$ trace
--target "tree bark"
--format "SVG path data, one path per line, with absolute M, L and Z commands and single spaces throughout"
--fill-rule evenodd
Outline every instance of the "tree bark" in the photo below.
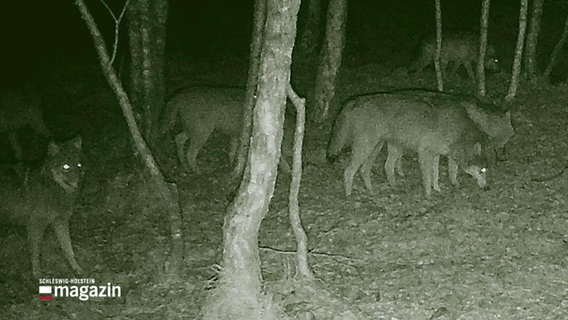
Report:
M 440 0 L 435 0 L 435 9 L 436 31 L 436 49 L 434 61 L 435 73 L 436 71 L 437 87 L 438 91 L 442 92 L 444 89 L 443 79 L 443 75 L 440 64 L 440 58 L 443 38 L 442 27 L 441 5 Z
M 509 89 L 507 95 L 504 100 L 507 102 L 511 102 L 516 95 L 516 93 L 520 79 L 522 57 L 525 37 L 526 32 L 527 22 L 528 0 L 521 0 L 519 19 L 519 25 L 517 42 L 515 52 L 513 67 Z
M 529 80 L 534 82 L 536 80 L 537 72 L 537 66 L 536 55 L 538 40 L 539 33 L 540 31 L 541 19 L 543 11 L 543 0 L 534 0 L 532 6 L 531 18 L 527 35 L 526 43 L 525 60 L 525 68 L 526 74 Z
M 128 12 L 129 24 L 130 51 L 132 60 L 130 76 L 130 92 L 135 110 L 139 110 L 141 114 L 144 134 L 147 139 L 152 140 L 157 137 L 158 123 L 161 112 L 165 103 L 165 82 L 164 67 L 166 28 L 168 5 L 167 0 L 131 0 Z
M 251 39 L 248 76 L 246 90 L 246 95 L 244 103 L 241 133 L 239 141 L 239 146 L 237 152 L 236 163 L 233 169 L 232 177 L 236 179 L 241 179 L 246 162 L 250 143 L 253 107 L 254 107 L 258 80 L 258 73 L 260 61 L 260 53 L 264 28 L 266 20 L 266 0 L 256 0 L 254 6 L 254 24 Z
M 568 14 L 565 21 L 565 22 L 563 31 L 559 40 L 553 49 L 547 66 L 545 70 L 544 75 L 547 79 L 549 77 L 556 62 L 558 56 L 565 44 L 568 37 Z
M 93 38 L 94 43 L 104 75 L 117 98 L 126 121 L 136 149 L 143 163 L 149 172 L 154 184 L 166 203 L 170 221 L 170 233 L 172 241 L 171 253 L 165 269 L 167 278 L 170 280 L 178 279 L 181 272 L 181 268 L 183 260 L 183 243 L 181 225 L 181 211 L 179 205 L 177 193 L 177 187 L 173 184 L 168 185 L 163 176 L 137 125 L 129 98 L 112 65 L 104 39 L 86 5 L 83 0 L 75 0 L 75 3 Z
M 478 93 L 479 96 L 482 97 L 486 95 L 485 76 L 485 63 L 487 46 L 488 21 L 490 6 L 490 0 L 483 0 L 482 3 L 480 23 L 480 32 L 479 49 L 477 65 Z
M 260 261 L 258 245 L 258 234 L 260 225 L 268 210 L 268 206 L 274 190 L 283 131 L 284 116 L 286 101 L 286 89 L 290 79 L 291 56 L 296 32 L 296 22 L 299 5 L 299 0 L 267 1 L 267 16 L 262 44 L 256 102 L 253 113 L 252 134 L 248 159 L 240 186 L 236 197 L 228 209 L 223 228 L 224 239 L 222 271 L 216 288 L 210 291 L 204 310 L 204 319 L 250 319 L 271 318 L 273 303 L 261 297 L 261 282 Z
M 324 42 L 320 54 L 320 60 L 317 71 L 313 102 L 316 116 L 316 122 L 322 122 L 327 119 L 331 102 L 334 96 L 338 70 L 340 68 L 345 39 L 345 32 L 347 16 L 347 0 L 330 0 L 327 15 L 327 22 Z

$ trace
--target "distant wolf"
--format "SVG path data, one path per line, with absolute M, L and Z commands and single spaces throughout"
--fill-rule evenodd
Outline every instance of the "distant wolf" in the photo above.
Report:
M 479 50 L 479 36 L 473 33 L 467 32 L 449 32 L 443 34 L 440 62 L 443 73 L 450 62 L 454 64 L 449 75 L 454 75 L 462 65 L 471 80 L 475 81 L 476 77 L 474 71 L 473 66 L 477 66 L 477 62 Z M 436 39 L 435 35 L 429 35 L 423 39 L 421 43 L 419 56 L 410 68 L 410 71 L 421 73 L 427 66 L 434 63 L 436 48 Z M 494 47 L 492 45 L 488 45 L 486 50 L 485 65 L 486 70 L 493 72 L 499 72 L 499 64 Z
M 432 186 L 436 192 L 440 190 L 438 183 L 438 163 L 440 154 L 446 156 L 451 160 L 450 169 L 457 172 L 458 166 L 465 172 L 474 177 L 481 189 L 486 187 L 485 168 L 489 138 L 469 116 L 464 108 L 448 103 L 440 103 L 423 97 L 397 93 L 379 93 L 355 97 L 348 101 L 336 119 L 327 152 L 328 158 L 332 159 L 347 145 L 351 145 L 351 160 L 344 172 L 345 193 L 348 197 L 351 193 L 354 175 L 360 169 L 365 185 L 369 192 L 373 193 L 370 177 L 370 169 L 374 160 L 373 153 L 381 148 L 384 143 L 388 143 L 391 156 L 385 165 L 389 182 L 394 183 L 394 168 L 404 149 L 410 149 L 417 152 L 422 173 L 425 196 L 430 197 Z M 452 182 L 458 181 L 452 173 Z
M 6 91 L 0 92 L 0 132 L 7 133 L 9 138 L 10 144 L 14 152 L 15 158 L 20 161 L 22 158 L 22 149 L 18 141 L 17 134 L 19 130 L 26 127 L 47 138 L 52 136 L 51 132 L 44 123 L 42 112 L 40 108 L 41 102 L 37 96 L 25 91 Z
M 33 274 L 36 278 L 40 276 L 40 252 L 44 231 L 48 226 L 52 226 L 54 230 L 64 254 L 72 268 L 79 275 L 82 270 L 76 261 L 69 232 L 69 219 L 73 213 L 74 206 L 83 176 L 83 168 L 81 163 L 82 147 L 81 137 L 77 137 L 63 143 L 49 142 L 46 159 L 41 167 L 34 168 L 22 165 L 17 170 L 11 171 L 6 168 L 0 178 L 0 214 L 7 223 L 25 225 L 27 229 L 28 240 L 30 248 Z
M 245 100 L 245 90 L 239 88 L 223 87 L 188 87 L 174 94 L 167 102 L 160 134 L 165 134 L 171 131 L 179 120 L 183 131 L 175 136 L 175 142 L 180 163 L 193 171 L 198 171 L 196 160 L 198 153 L 205 144 L 213 131 L 217 130 L 230 136 L 231 144 L 229 156 L 231 164 L 234 160 L 241 132 L 243 111 Z M 284 157 L 290 157 L 292 153 L 293 136 L 294 130 L 293 125 L 295 121 L 291 119 L 285 119 L 282 147 L 282 158 L 280 162 L 281 168 L 288 170 L 289 166 Z M 185 154 L 185 147 L 187 140 L 189 140 L 189 146 Z

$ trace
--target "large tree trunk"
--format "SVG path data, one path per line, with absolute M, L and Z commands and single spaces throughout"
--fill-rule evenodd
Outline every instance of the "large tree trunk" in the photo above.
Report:
M 316 121 L 322 122 L 328 117 L 330 105 L 335 93 L 337 74 L 341 64 L 343 50 L 344 46 L 346 22 L 347 18 L 347 0 L 330 0 L 327 15 L 327 22 L 324 41 L 320 55 L 320 60 L 317 71 L 313 102 L 316 116 Z
M 525 69 L 527 77 L 531 81 L 535 81 L 537 74 L 537 66 L 536 55 L 538 39 L 539 34 L 540 30 L 541 19 L 543 10 L 543 0 L 534 0 L 532 8 L 530 23 L 526 41 L 525 62 Z
M 117 98 L 126 121 L 136 149 L 143 163 L 151 176 L 152 182 L 158 192 L 164 200 L 166 204 L 170 221 L 170 233 L 172 240 L 171 254 L 165 268 L 166 279 L 175 280 L 180 278 L 183 256 L 183 242 L 181 224 L 181 211 L 179 206 L 177 188 L 175 184 L 168 185 L 158 167 L 156 162 L 141 133 L 135 119 L 130 100 L 125 90 L 112 65 L 104 39 L 86 5 L 83 0 L 75 0 L 75 3 L 79 10 L 93 38 L 94 43 L 104 75 Z
M 440 64 L 440 58 L 442 46 L 443 37 L 442 26 L 441 5 L 440 0 L 435 0 L 435 10 L 436 32 L 436 49 L 434 62 L 435 72 L 436 72 L 437 86 L 438 91 L 444 91 L 443 79 L 443 75 Z
M 490 0 L 483 0 L 482 3 L 480 23 L 480 32 L 479 49 L 477 65 L 477 75 L 478 95 L 482 97 L 486 95 L 485 78 L 485 62 L 487 47 L 488 20 L 489 14 L 490 4 Z
M 515 97 L 519 82 L 520 81 L 521 65 L 524 43 L 526 31 L 527 22 L 528 0 L 521 0 L 520 8 L 519 21 L 519 25 L 517 42 L 515 52 L 515 56 L 514 60 L 513 67 L 509 89 L 507 95 L 504 99 L 508 102 L 512 101 Z
M 166 30 L 166 25 L 168 9 L 168 0 L 131 0 L 129 4 L 128 16 L 129 20 L 129 35 L 131 60 L 130 83 L 130 94 L 134 108 L 140 113 L 139 122 L 143 128 L 144 136 L 151 141 L 157 137 L 159 117 L 165 103 L 165 88 L 164 65 Z
M 254 7 L 254 22 L 251 38 L 248 75 L 246 91 L 246 95 L 244 103 L 241 133 L 239 141 L 239 147 L 236 154 L 236 164 L 231 175 L 237 179 L 241 179 L 246 162 L 250 141 L 252 122 L 252 112 L 256 99 L 255 99 L 259 73 L 260 55 L 263 34 L 266 18 L 266 1 L 262 0 L 256 0 Z
M 262 44 L 256 103 L 253 114 L 252 135 L 247 165 L 236 197 L 228 209 L 223 228 L 224 240 L 222 271 L 216 288 L 211 291 L 204 309 L 204 319 L 275 319 L 274 311 L 271 307 L 275 303 L 262 297 L 258 234 L 260 225 L 268 210 L 269 203 L 274 191 L 282 138 L 287 89 L 290 78 L 291 57 L 296 31 L 296 22 L 299 5 L 299 0 L 283 0 L 281 1 L 268 1 L 265 30 Z
M 316 52 L 319 47 L 321 39 L 322 23 L 322 0 L 306 0 L 303 2 L 306 11 L 302 17 L 300 33 L 297 46 L 299 51 L 309 57 L 312 57 Z

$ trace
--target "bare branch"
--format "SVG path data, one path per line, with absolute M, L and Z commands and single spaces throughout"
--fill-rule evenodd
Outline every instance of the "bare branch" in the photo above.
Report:
M 297 275 L 305 278 L 312 279 L 314 275 L 309 268 L 308 257 L 308 238 L 302 226 L 298 201 L 298 197 L 302 172 L 302 148 L 305 124 L 305 100 L 297 95 L 289 82 L 286 89 L 288 97 L 292 102 L 296 109 L 296 126 L 294 136 L 294 149 L 292 168 L 292 179 L 290 183 L 289 204 L 289 216 L 298 247 L 297 250 Z
M 112 10 L 105 1 L 106 0 L 99 0 L 104 6 L 110 14 L 112 18 L 114 21 L 115 26 L 114 27 L 115 34 L 114 35 L 113 50 L 110 59 L 110 63 L 113 64 L 116 57 L 118 45 L 119 35 L 120 24 L 122 19 L 123 18 L 127 8 L 130 0 L 126 0 L 125 4 L 124 5 L 118 18 L 116 16 Z

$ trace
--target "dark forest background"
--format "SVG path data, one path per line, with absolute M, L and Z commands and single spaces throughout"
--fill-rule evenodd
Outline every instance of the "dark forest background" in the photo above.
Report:
M 3 1 L 0 5 L 0 36 L 2 47 L 0 86 L 4 87 L 44 75 L 71 64 L 95 63 L 95 57 L 91 39 L 72 1 L 57 0 L 51 1 L 32 0 L 28 1 Z M 412 0 L 350 0 L 346 48 L 344 63 L 375 63 L 397 66 L 407 66 L 416 54 L 420 39 L 424 34 L 434 32 L 434 1 Z M 205 59 L 212 63 L 229 57 L 247 59 L 252 21 L 253 0 L 237 0 L 195 1 L 171 0 L 167 31 L 168 35 L 167 46 L 169 56 L 180 52 L 192 58 Z M 512 55 L 518 24 L 518 1 L 506 0 L 492 2 L 489 29 L 489 37 L 506 62 Z M 447 30 L 478 30 L 479 22 L 480 1 L 466 0 L 442 0 L 443 27 Z M 539 41 L 539 56 L 541 65 L 545 63 L 552 47 L 559 37 L 566 13 L 559 1 L 545 1 L 543 28 Z M 112 19 L 99 1 L 87 1 L 108 41 L 112 41 L 113 29 Z M 564 52 L 554 73 L 557 78 L 565 72 L 567 56 Z M 110 5 L 118 12 L 123 2 L 111 1 Z M 125 51 L 127 38 L 122 34 L 120 48 Z M 126 21 L 122 21 L 121 30 L 126 30 Z

